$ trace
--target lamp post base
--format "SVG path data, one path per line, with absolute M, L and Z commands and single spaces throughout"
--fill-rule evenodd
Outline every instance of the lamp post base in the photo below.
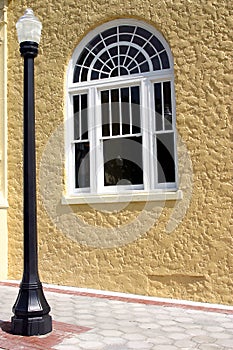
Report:
M 17 335 L 28 336 L 44 335 L 51 332 L 52 330 L 52 319 L 50 315 L 43 315 L 45 316 L 38 317 L 26 318 L 22 318 L 15 316 L 12 317 L 12 326 L 11 330 L 13 334 Z
M 25 336 L 42 335 L 46 334 L 52 331 L 52 319 L 49 314 L 50 308 L 46 300 L 43 291 L 41 282 L 36 283 L 21 283 L 19 293 L 16 301 L 14 306 L 12 310 L 14 314 L 11 320 L 11 330 L 13 334 Z

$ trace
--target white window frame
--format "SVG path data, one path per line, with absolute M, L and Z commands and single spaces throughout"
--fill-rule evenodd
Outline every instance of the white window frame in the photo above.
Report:
M 161 34 L 153 27 L 141 21 L 130 19 L 123 19 L 109 22 L 90 32 L 80 43 L 76 48 L 68 65 L 66 84 L 66 112 L 65 135 L 65 157 L 66 187 L 63 199 L 63 204 L 71 204 L 86 203 L 87 200 L 94 203 L 103 202 L 113 202 L 117 199 L 118 202 L 126 202 L 129 198 L 133 201 L 150 200 L 174 200 L 182 198 L 182 192 L 178 190 L 178 174 L 176 142 L 176 113 L 175 102 L 174 79 L 173 58 L 169 46 Z M 122 186 L 103 186 L 103 138 L 101 132 L 101 128 L 96 129 L 96 125 L 101 125 L 100 102 L 100 91 L 106 89 L 120 88 L 130 86 L 140 86 L 141 112 L 141 120 L 143 172 L 143 188 L 137 185 L 129 188 Z M 99 33 L 104 30 L 121 24 L 124 25 L 138 25 L 154 34 L 162 43 L 165 48 L 168 55 L 171 68 L 153 72 L 130 75 L 73 83 L 73 74 L 75 65 L 80 54 L 89 41 Z M 157 183 L 156 166 L 153 162 L 153 157 L 156 152 L 154 139 L 156 135 L 155 128 L 154 102 L 153 91 L 153 84 L 157 82 L 164 82 L 169 81 L 171 85 L 173 128 L 175 143 L 174 147 L 175 151 L 175 183 Z M 74 131 L 73 120 L 73 95 L 87 94 L 88 100 L 88 122 L 90 149 L 90 188 L 75 189 L 75 162 L 73 140 Z M 97 170 L 102 166 L 102 171 Z

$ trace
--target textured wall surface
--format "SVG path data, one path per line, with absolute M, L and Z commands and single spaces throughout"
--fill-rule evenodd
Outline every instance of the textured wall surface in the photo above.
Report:
M 7 239 L 8 235 L 7 228 L 7 160 L 7 90 L 7 74 L 6 56 L 7 46 L 7 11 L 6 4 L 7 6 L 7 1 L 0 0 L 0 279 L 7 279 L 7 270 L 8 258 L 7 254 L 8 250 L 8 243 Z
M 232 46 L 232 0 L 179 0 L 175 1 L 135 0 L 92 0 L 22 1 L 12 0 L 9 6 L 9 54 L 8 59 L 9 81 L 8 91 L 9 135 L 9 275 L 9 279 L 20 279 L 22 271 L 22 85 L 23 63 L 18 50 L 15 28 L 15 23 L 27 6 L 31 6 L 44 24 L 39 56 L 35 59 L 36 89 L 36 123 L 38 179 L 38 222 L 40 273 L 42 281 L 51 283 L 152 295 L 164 297 L 232 304 L 233 270 L 233 244 L 230 232 L 231 208 L 230 161 L 230 135 L 229 118 L 232 106 L 230 82 L 232 78 L 230 70 Z M 130 203 L 124 207 L 109 204 L 107 212 L 97 205 L 63 206 L 61 202 L 64 179 L 62 166 L 64 154 L 63 146 L 65 79 L 67 65 L 75 47 L 90 30 L 107 21 L 123 17 L 140 19 L 151 24 L 162 33 L 169 44 L 174 55 L 178 131 L 183 143 L 179 148 L 180 167 L 183 171 L 182 186 L 185 198 L 178 203 L 170 201 L 166 203 Z M 191 159 L 192 167 L 183 159 L 184 149 Z M 175 209 L 176 215 L 173 221 L 169 221 Z M 190 172 L 194 175 L 192 186 Z

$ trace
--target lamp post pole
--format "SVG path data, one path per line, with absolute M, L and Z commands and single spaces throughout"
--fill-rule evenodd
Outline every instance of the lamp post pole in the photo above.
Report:
M 34 59 L 38 53 L 38 47 L 42 25 L 34 15 L 32 9 L 27 9 L 16 25 L 20 44 L 20 50 L 21 54 L 24 59 L 24 175 L 23 173 L 24 181 L 24 270 L 18 296 L 12 310 L 14 314 L 12 318 L 12 334 L 31 336 L 47 334 L 52 331 L 52 319 L 49 314 L 50 308 L 44 296 L 42 285 L 39 278 L 38 269 L 37 236 L 36 197 L 36 168 L 35 145 L 35 118 L 34 95 Z

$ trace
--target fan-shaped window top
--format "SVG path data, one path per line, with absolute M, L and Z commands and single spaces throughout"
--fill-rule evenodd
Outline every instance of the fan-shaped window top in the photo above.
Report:
M 168 55 L 164 46 L 156 36 L 147 30 L 139 26 L 131 25 L 119 25 L 106 30 L 95 36 L 84 48 L 77 60 L 74 71 L 73 82 L 91 81 L 92 80 L 108 78 L 119 76 L 136 74 L 166 69 L 170 68 L 170 65 Z

